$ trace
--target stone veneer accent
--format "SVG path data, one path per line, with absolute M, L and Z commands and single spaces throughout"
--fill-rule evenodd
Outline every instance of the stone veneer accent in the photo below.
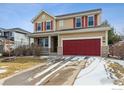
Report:
M 58 51 L 57 54 L 59 55 L 63 55 L 63 48 L 62 47 L 58 47 L 57 50 Z
M 101 49 L 101 53 L 102 51 L 101 56 L 106 57 L 108 56 L 109 50 L 109 46 L 102 46 Z

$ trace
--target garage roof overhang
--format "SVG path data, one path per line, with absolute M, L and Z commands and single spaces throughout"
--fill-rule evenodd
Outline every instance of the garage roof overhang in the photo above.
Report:
M 30 37 L 43 37 L 51 35 L 52 36 L 64 34 L 71 34 L 76 33 L 80 33 L 84 32 L 82 33 L 89 32 L 96 32 L 105 31 L 109 31 L 111 28 L 107 26 L 108 27 L 99 27 L 91 28 L 77 29 L 70 29 L 66 30 L 54 31 L 50 32 L 52 31 L 46 32 L 36 32 L 31 34 Z

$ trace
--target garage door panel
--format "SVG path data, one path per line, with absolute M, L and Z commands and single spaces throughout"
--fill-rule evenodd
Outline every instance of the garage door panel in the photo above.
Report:
M 84 39 L 82 40 L 64 40 L 63 43 L 63 54 L 66 55 L 81 55 L 96 56 L 100 56 L 100 39 Z

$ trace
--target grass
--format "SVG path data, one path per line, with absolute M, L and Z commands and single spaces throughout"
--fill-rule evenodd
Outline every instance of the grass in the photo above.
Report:
M 124 85 L 124 67 L 121 65 L 117 63 L 110 63 L 109 67 L 113 69 L 113 72 L 118 79 L 114 81 L 114 84 L 117 85 Z
M 73 75 L 73 72 L 77 69 L 71 68 L 67 68 L 69 69 L 65 69 L 58 72 L 59 73 L 54 76 L 53 77 L 52 79 L 45 83 L 45 85 L 60 85 L 64 84 L 64 82 L 68 81 L 69 77 Z
M 109 67 L 113 69 L 113 72 L 118 79 L 119 77 L 119 79 L 123 77 L 124 73 L 124 67 L 121 65 L 117 63 L 111 63 L 110 62 Z
M 0 67 L 6 66 L 7 71 L 4 73 L 0 73 L 0 79 L 7 77 L 13 74 L 18 72 L 19 71 L 26 69 L 39 64 L 42 63 L 43 63 L 44 65 L 45 61 L 37 58 L 32 58 L 29 57 L 25 58 L 17 58 L 13 61 L 9 62 L 1 62 L 0 60 Z

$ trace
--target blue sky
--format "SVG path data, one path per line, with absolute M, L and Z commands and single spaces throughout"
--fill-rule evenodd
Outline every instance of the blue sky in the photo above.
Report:
M 45 4 L 41 3 L 41 4 L 32 3 L 28 4 L 2 4 L 1 2 L 0 7 L 0 27 L 5 28 L 13 28 L 18 27 L 22 28 L 31 32 L 33 32 L 33 24 L 31 22 L 32 18 L 38 14 L 41 10 L 44 10 L 53 15 L 56 15 L 69 13 L 83 11 L 91 9 L 102 8 L 102 21 L 106 20 L 107 19 L 111 25 L 115 27 L 117 32 L 120 34 L 124 34 L 124 4 L 82 4 L 84 3 L 77 4 L 79 3 L 73 4 L 64 4 L 66 3 L 60 4 L 59 3 L 49 4 L 50 3 Z

